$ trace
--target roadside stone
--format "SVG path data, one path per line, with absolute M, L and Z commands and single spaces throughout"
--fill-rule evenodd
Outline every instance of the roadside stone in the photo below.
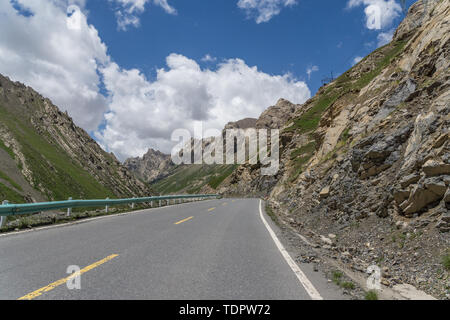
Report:
M 330 195 L 330 188 L 328 185 L 327 187 L 323 188 L 320 193 L 319 195 L 321 199 L 326 198 Z
M 413 286 L 409 284 L 399 284 L 393 286 L 393 290 L 404 298 L 408 300 L 436 300 L 435 298 L 429 295 L 424 292 L 419 290 Z
M 330 239 L 322 235 L 320 237 L 322 242 L 326 243 L 326 244 L 331 246 L 333 243 L 334 242 Z

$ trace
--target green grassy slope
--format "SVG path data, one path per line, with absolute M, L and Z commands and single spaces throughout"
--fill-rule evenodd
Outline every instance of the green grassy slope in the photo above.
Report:
M 232 165 L 184 165 L 177 167 L 171 175 L 159 181 L 155 182 L 151 187 L 160 194 L 181 193 L 197 193 L 204 187 L 208 186 L 216 190 L 220 185 L 233 171 L 238 166 Z
M 19 117 L 13 114 L 0 104 L 0 122 L 14 137 L 19 143 L 27 165 L 32 172 L 32 176 L 33 184 L 37 190 L 46 190 L 43 195 L 50 200 L 61 200 L 66 199 L 70 196 L 74 198 L 103 198 L 114 195 L 111 191 L 102 185 L 93 177 L 81 167 L 73 161 L 69 155 L 57 145 L 53 145 L 48 142 L 27 123 L 27 117 Z M 18 191 L 16 195 L 12 196 L 12 190 L 3 185 L 2 187 L 2 197 L 11 201 L 24 200 Z M 7 173 L 3 173 L 0 177 L 7 181 L 20 191 L 21 187 L 14 181 L 7 176 Z M 14 157 L 13 151 L 5 146 L 4 142 L 0 140 L 0 147 L 7 151 L 10 156 Z

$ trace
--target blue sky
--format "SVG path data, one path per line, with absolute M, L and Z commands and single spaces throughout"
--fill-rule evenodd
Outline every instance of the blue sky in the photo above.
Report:
M 397 26 L 404 14 L 399 15 L 391 24 L 382 30 L 370 30 L 364 27 L 365 20 L 364 7 L 349 9 L 345 0 L 301 0 L 294 6 L 285 8 L 268 22 L 258 24 L 243 11 L 236 6 L 236 1 L 210 0 L 173 0 L 169 2 L 177 11 L 177 15 L 167 14 L 162 8 L 149 5 L 147 10 L 139 16 L 140 22 L 139 27 L 129 27 L 126 31 L 118 30 L 116 18 L 111 12 L 117 7 L 113 2 L 106 5 L 101 1 L 86 2 L 89 13 L 89 22 L 94 24 L 99 31 L 102 39 L 107 43 L 110 54 L 124 68 L 138 68 L 150 78 L 154 76 L 156 68 L 164 67 L 167 55 L 171 53 L 180 53 L 199 62 L 207 54 L 218 59 L 241 58 L 249 65 L 255 65 L 265 72 L 272 74 L 292 73 L 295 77 L 305 80 L 313 93 L 321 86 L 321 80 L 332 73 L 340 74 L 352 66 L 355 57 L 364 57 L 378 47 L 377 35 L 384 31 L 388 31 Z M 309 80 L 306 70 L 313 66 L 318 66 L 319 70 L 312 73 Z M 214 67 L 213 63 L 201 63 L 202 67 Z M 414 1 L 409 1 L 408 6 Z
M 248 117 L 257 117 L 281 97 L 299 104 L 304 102 L 318 90 L 324 77 L 340 74 L 379 46 L 389 42 L 395 29 L 404 16 L 399 0 L 136 0 L 12 0 L 0 2 L 0 73 L 26 84 L 48 97 L 61 109 L 68 112 L 77 124 L 89 132 L 105 150 L 113 152 L 121 159 L 144 154 L 149 147 L 169 152 L 175 143 L 170 138 L 175 129 L 191 129 L 201 124 L 204 130 L 221 130 L 226 123 Z M 406 1 L 406 8 L 414 2 Z

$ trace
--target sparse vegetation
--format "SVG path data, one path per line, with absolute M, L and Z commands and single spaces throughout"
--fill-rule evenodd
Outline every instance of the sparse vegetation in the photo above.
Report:
M 340 271 L 333 271 L 332 276 L 332 280 L 335 284 L 339 285 L 341 284 L 341 280 L 343 276 L 343 273 Z
M 5 184 L 0 183 L 0 204 L 2 200 L 7 200 L 12 203 L 23 203 L 25 202 L 24 197 L 17 192 L 11 189 L 4 185 Z
M 218 186 L 234 171 L 237 167 L 237 165 L 231 165 L 233 166 L 229 166 L 223 173 L 221 173 L 218 175 L 211 178 L 208 183 L 213 189 L 217 189 Z
M 265 211 L 267 214 L 272 220 L 273 221 L 278 225 L 280 225 L 279 222 L 278 218 L 275 213 L 274 214 L 272 207 L 271 209 L 270 205 L 266 204 L 265 209 Z
M 295 120 L 292 126 L 286 129 L 286 131 L 296 131 L 299 133 L 305 133 L 313 131 L 317 128 L 321 118 L 324 111 L 337 100 L 339 95 L 335 91 L 330 93 L 321 95 L 315 104 L 306 112 L 301 116 Z
M 32 173 L 33 185 L 39 190 L 43 189 L 45 194 L 48 199 L 61 200 L 71 196 L 75 198 L 101 198 L 112 197 L 113 193 L 100 183 L 71 158 L 67 154 L 67 153 L 56 145 L 50 143 L 44 138 L 45 134 L 40 135 L 31 127 L 26 123 L 27 119 L 17 117 L 2 106 L 0 104 L 0 111 L 2 115 L 1 121 L 11 132 L 20 144 L 27 163 Z
M 447 271 L 450 271 L 450 254 L 447 254 L 442 257 L 442 263 L 444 267 Z
M 353 282 L 345 281 L 347 282 L 342 282 L 341 285 L 341 287 L 348 290 L 352 290 L 355 289 L 355 286 Z
M 1 139 L 0 141 L 0 148 L 6 151 L 11 157 L 13 159 L 15 158 L 14 151 L 13 153 L 12 149 L 8 148 Z
M 291 181 L 294 181 L 303 171 L 303 166 L 310 160 L 313 155 L 315 151 L 316 145 L 316 143 L 317 142 L 313 141 L 295 150 L 291 153 L 291 161 L 293 161 L 294 165 L 294 173 L 291 178 Z
M 334 281 L 332 282 L 344 289 L 349 290 L 353 290 L 355 289 L 355 285 L 353 282 L 349 281 L 343 281 L 343 278 L 344 274 L 340 271 L 336 270 L 332 272 L 332 279 L 330 280 Z
M 181 166 L 175 169 L 171 175 L 159 181 L 155 182 L 151 187 L 160 194 L 169 194 L 183 191 L 191 194 L 199 192 L 204 186 L 208 185 L 215 189 L 234 171 L 237 165 L 191 165 L 187 166 Z
M 384 54 L 380 57 L 376 63 L 376 67 L 372 70 L 368 72 L 363 72 L 358 79 L 353 79 L 350 77 L 351 69 L 343 74 L 323 93 L 319 95 L 317 100 L 309 110 L 296 119 L 290 127 L 285 130 L 288 131 L 295 131 L 301 134 L 313 131 L 316 129 L 324 112 L 342 96 L 350 92 L 358 91 L 366 86 L 377 76 L 381 73 L 384 68 L 388 66 L 393 59 L 402 51 L 408 40 L 403 41 L 398 41 L 380 48 L 376 51 Z
M 365 300 L 378 300 L 378 295 L 376 291 L 372 290 L 371 290 L 367 292 L 366 292 L 365 296 Z
M 2 179 L 6 181 L 11 184 L 11 186 L 15 188 L 16 190 L 21 191 L 22 191 L 22 187 L 15 182 L 10 177 L 0 170 L 0 179 Z

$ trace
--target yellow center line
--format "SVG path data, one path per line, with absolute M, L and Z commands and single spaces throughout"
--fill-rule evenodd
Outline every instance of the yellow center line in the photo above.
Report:
M 182 220 L 175 223 L 173 223 L 177 225 L 187 221 L 193 218 L 193 216 L 187 218 Z
M 224 206 L 228 204 L 227 203 L 223 203 Z
M 217 208 L 215 207 L 208 209 L 209 212 L 215 210 Z
M 87 272 L 113 259 L 117 257 L 119 255 L 117 254 L 113 254 L 109 256 L 84 268 L 80 270 L 80 272 L 75 273 L 67 277 L 54 282 L 48 285 L 30 293 L 18 299 L 19 300 L 31 300 L 43 294 L 44 293 L 48 292 L 65 283 L 69 280 L 76 276 L 78 276 Z
M 235 200 L 232 200 L 232 202 L 235 202 Z

